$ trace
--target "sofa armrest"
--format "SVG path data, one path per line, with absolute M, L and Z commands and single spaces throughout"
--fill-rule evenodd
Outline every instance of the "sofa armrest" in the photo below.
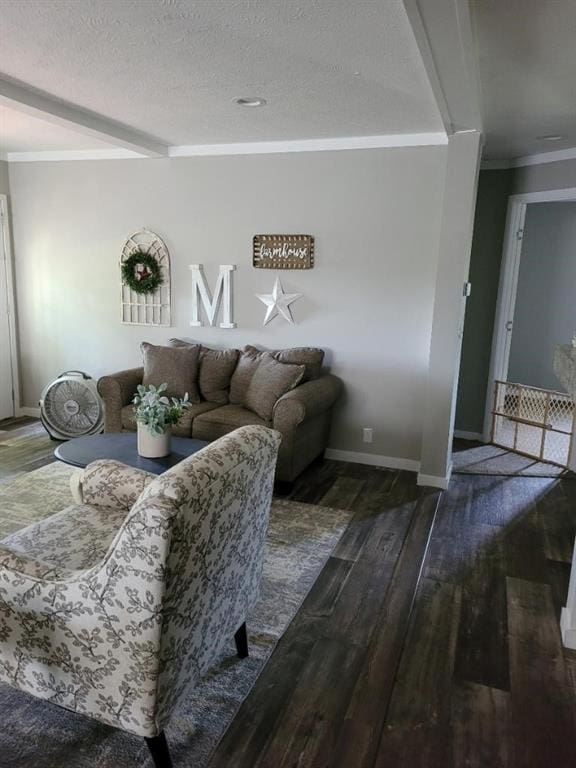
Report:
M 276 402 L 273 412 L 273 427 L 279 431 L 285 433 L 296 428 L 302 422 L 330 409 L 338 398 L 342 389 L 342 384 L 340 379 L 332 375 L 325 375 L 298 386 L 283 396 Z
M 74 475 L 75 480 L 74 487 L 71 480 L 71 489 L 75 500 L 80 499 L 80 503 L 95 506 L 129 510 L 135 503 L 142 492 L 158 475 L 128 466 L 118 461 L 105 459 L 92 462 L 80 473 Z
M 122 408 L 130 403 L 136 393 L 137 386 L 143 382 L 143 367 L 122 371 L 100 378 L 97 385 L 98 391 L 104 402 L 104 432 L 122 432 L 122 425 L 121 412 Z

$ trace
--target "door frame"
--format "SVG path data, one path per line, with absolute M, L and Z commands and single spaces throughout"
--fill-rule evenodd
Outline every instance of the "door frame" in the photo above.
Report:
M 492 407 L 495 380 L 506 380 L 508 372 L 512 328 L 516 299 L 527 204 L 542 202 L 576 201 L 576 187 L 566 188 L 519 194 L 509 196 L 502 256 L 498 294 L 495 317 L 489 374 L 486 393 L 483 436 L 484 442 L 490 442 L 492 425 Z
M 8 198 L 7 194 L 0 194 L 0 236 L 2 240 L 4 250 L 7 287 L 8 319 L 10 342 L 10 352 L 12 379 L 14 416 L 20 415 L 20 389 L 16 311 L 15 275 L 12 253 Z

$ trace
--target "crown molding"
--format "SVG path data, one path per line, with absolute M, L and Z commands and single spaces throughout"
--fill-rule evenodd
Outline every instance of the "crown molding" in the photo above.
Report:
M 187 157 L 268 154 L 391 148 L 447 145 L 449 139 L 443 131 L 438 133 L 398 134 L 375 136 L 283 141 L 249 142 L 226 144 L 173 146 L 169 148 L 169 158 L 182 158 Z M 29 162 L 136 159 L 147 159 L 143 154 L 124 149 L 95 150 L 79 150 L 12 152 L 6 153 L 6 161 L 11 162 Z
M 530 155 L 517 158 L 513 161 L 513 167 L 521 167 L 562 161 L 576 159 L 576 147 Z
M 70 150 L 36 151 L 12 152 L 6 153 L 6 159 L 9 163 L 26 162 L 45 162 L 95 160 L 143 159 L 145 156 L 136 152 L 125 149 L 112 149 L 94 150 Z
M 244 155 L 354 150 L 365 149 L 394 148 L 442 145 L 448 144 L 448 138 L 446 132 L 435 132 L 433 133 L 405 134 L 394 134 L 374 136 L 346 137 L 319 139 L 312 139 L 254 142 L 245 142 L 225 144 L 173 146 L 169 148 L 169 157 L 215 156 L 220 155 Z
M 576 159 L 576 147 L 560 150 L 523 156 L 510 159 L 483 160 L 481 164 L 481 170 L 493 170 L 510 169 L 534 165 L 550 163 Z

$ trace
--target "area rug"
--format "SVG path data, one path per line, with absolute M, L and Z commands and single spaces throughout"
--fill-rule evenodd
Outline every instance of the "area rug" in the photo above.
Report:
M 575 475 L 562 467 L 538 461 L 518 454 L 498 446 L 487 444 L 455 452 L 452 454 L 453 473 L 460 474 L 473 474 L 505 476 L 548 477 L 554 478 L 559 477 L 576 479 Z
M 233 640 L 201 684 L 190 692 L 188 699 L 174 714 L 166 731 L 175 765 L 202 768 L 208 765 L 210 755 L 259 675 L 271 653 L 309 591 L 349 522 L 352 513 L 344 510 L 275 499 L 271 512 L 261 597 L 247 621 L 249 630 L 250 658 L 237 660 Z M 0 684 L 0 766 L 14 768 L 136 768 L 153 765 L 143 740 L 127 734 Z M 61 463 L 54 463 L 0 485 L 0 539 L 12 531 L 62 509 L 70 503 L 69 478 L 74 469 Z

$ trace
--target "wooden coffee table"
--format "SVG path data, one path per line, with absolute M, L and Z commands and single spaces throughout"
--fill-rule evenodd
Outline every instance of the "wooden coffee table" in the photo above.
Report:
M 56 448 L 54 454 L 57 459 L 73 466 L 84 467 L 91 462 L 100 459 L 112 459 L 151 473 L 160 474 L 208 445 L 207 441 L 177 437 L 172 437 L 171 442 L 172 450 L 171 454 L 163 458 L 152 459 L 140 457 L 137 450 L 137 433 L 106 433 L 75 438 L 63 443 Z

